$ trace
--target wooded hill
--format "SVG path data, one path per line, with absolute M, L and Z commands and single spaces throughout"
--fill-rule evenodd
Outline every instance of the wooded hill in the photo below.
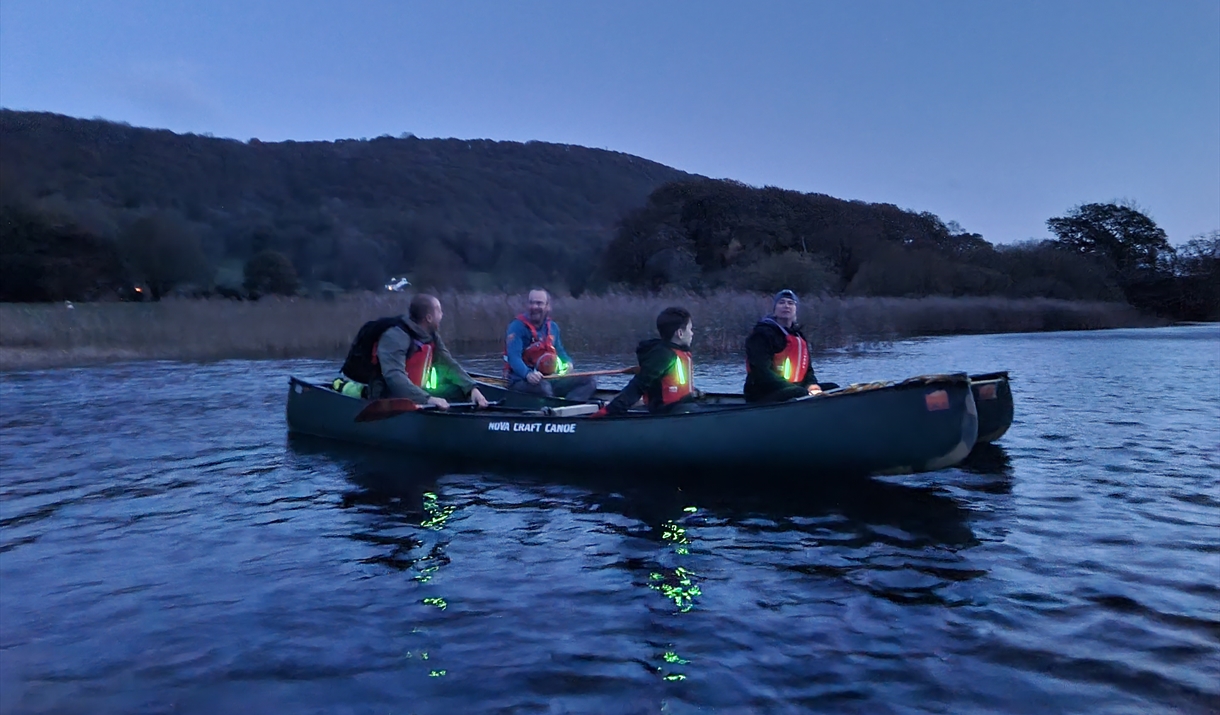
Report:
M 154 298 L 185 286 L 206 292 L 219 282 L 257 293 L 381 288 L 388 277 L 406 274 L 420 287 L 513 291 L 538 283 L 575 294 L 617 285 L 646 290 L 669 287 L 705 292 L 723 288 L 771 292 L 785 286 L 806 294 L 877 296 L 995 296 L 1127 301 L 1143 309 L 1169 316 L 1197 319 L 1220 318 L 1220 231 L 1196 239 L 1177 251 L 1152 220 L 1132 205 L 1086 204 L 1046 222 L 1055 239 L 1000 246 L 928 212 L 698 177 L 631 155 L 568 145 L 386 136 L 333 142 L 244 142 L 47 114 L 0 110 L 0 301 L 110 299 L 139 285 Z
M 656 187 L 691 175 L 644 159 L 617 152 L 550 143 L 416 138 L 410 135 L 329 142 L 244 142 L 50 114 L 0 110 L 0 200 L 11 210 L 0 251 L 8 258 L 49 247 L 14 245 L 16 231 L 32 239 L 37 230 L 15 231 L 12 221 L 69 225 L 91 254 L 103 250 L 106 241 L 122 243 L 126 231 L 140 219 L 152 219 L 160 232 L 173 232 L 176 241 L 196 244 L 211 267 L 270 249 L 286 253 L 306 285 L 322 280 L 346 288 L 378 288 L 390 274 L 409 273 L 431 283 L 445 285 L 482 280 L 494 287 L 515 287 L 537 281 L 555 281 L 580 289 L 596 265 L 622 214 L 639 206 Z

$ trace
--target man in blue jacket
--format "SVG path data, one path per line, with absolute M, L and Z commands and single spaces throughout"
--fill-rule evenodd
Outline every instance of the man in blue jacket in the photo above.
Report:
M 571 371 L 573 364 L 561 341 L 559 326 L 550 319 L 551 295 L 544 289 L 539 288 L 529 291 L 527 310 L 518 316 L 508 325 L 504 351 L 505 373 L 510 390 L 550 397 L 561 397 L 576 401 L 588 401 L 596 391 L 596 379 L 592 376 L 547 378 L 548 375 L 562 374 Z

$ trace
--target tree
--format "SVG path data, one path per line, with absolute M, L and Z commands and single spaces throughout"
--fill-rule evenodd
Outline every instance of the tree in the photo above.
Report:
M 1165 232 L 1154 221 L 1131 204 L 1103 204 L 1094 203 L 1078 205 L 1065 216 L 1048 219 L 1047 224 L 1061 245 L 1079 253 L 1098 256 L 1111 262 L 1125 283 L 1141 274 L 1156 273 L 1163 270 L 1166 259 L 1171 259 L 1175 251 L 1169 243 Z
M 1178 251 L 1175 271 L 1182 295 L 1179 316 L 1187 319 L 1200 320 L 1220 320 L 1220 230 L 1213 230 L 1207 234 L 1194 238 Z
M 265 250 L 251 257 L 244 266 L 244 287 L 248 292 L 260 294 L 295 295 L 300 286 L 297 274 L 290 260 L 282 253 L 272 250 Z
M 124 233 L 120 242 L 124 258 L 134 279 L 147 285 L 154 300 L 158 300 L 175 287 L 184 284 L 209 280 L 211 269 L 201 249 L 198 237 L 181 217 L 171 212 L 159 212 L 136 220 Z
M 116 295 L 124 285 L 123 272 L 118 250 L 113 241 L 62 218 L 40 213 L 22 205 L 0 204 L 0 301 L 24 301 L 89 300 Z

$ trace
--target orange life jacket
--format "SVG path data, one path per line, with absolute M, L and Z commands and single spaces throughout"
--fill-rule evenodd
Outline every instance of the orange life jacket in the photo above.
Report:
M 690 395 L 693 389 L 692 361 L 691 352 L 684 350 L 674 350 L 675 358 L 674 362 L 667 373 L 662 378 L 660 387 L 661 405 L 666 406 L 680 401 Z M 646 392 L 644 398 L 645 403 L 651 406 L 651 402 Z
M 786 381 L 796 384 L 803 381 L 808 371 L 810 360 L 807 341 L 801 337 L 791 333 L 777 323 L 769 320 L 764 321 L 773 324 L 784 333 L 786 340 L 785 348 L 773 356 L 773 370 Z M 747 361 L 747 374 L 751 371 Z
M 773 363 L 775 370 L 787 381 L 795 384 L 803 381 L 806 375 L 810 361 L 807 342 L 800 336 L 789 334 L 786 337 L 786 345 L 783 351 L 776 354 Z
M 407 358 L 404 367 L 408 379 L 416 386 L 427 389 L 434 389 L 437 385 L 436 370 L 432 367 L 433 347 L 432 343 L 423 343 L 417 340 L 412 340 L 415 348 Z M 373 346 L 373 364 L 379 364 L 378 353 L 379 341 Z
M 522 360 L 528 368 L 534 369 L 541 357 L 545 354 L 551 354 L 558 360 L 557 350 L 554 344 L 552 323 L 548 317 L 544 323 L 546 330 L 545 337 L 540 339 L 537 329 L 525 314 L 521 314 L 515 317 L 530 330 L 531 336 L 531 343 L 522 349 Z M 507 348 L 506 346 L 504 358 L 507 371 Z

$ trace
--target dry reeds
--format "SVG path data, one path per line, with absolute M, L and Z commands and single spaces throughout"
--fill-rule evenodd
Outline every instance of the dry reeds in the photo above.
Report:
M 360 324 L 375 317 L 405 312 L 409 296 L 365 294 L 331 301 L 269 298 L 254 303 L 223 300 L 167 300 L 156 304 L 112 303 L 65 305 L 0 304 L 0 369 L 84 364 L 119 359 L 209 360 L 239 358 L 342 357 Z M 816 350 L 919 335 L 1112 328 L 1147 324 L 1133 309 L 1123 304 L 991 298 L 833 298 L 806 300 L 801 306 L 801 321 Z M 676 294 L 661 296 L 622 294 L 554 299 L 553 314 L 562 327 L 564 343 L 572 354 L 630 354 L 638 340 L 655 335 L 655 315 L 666 306 L 679 304 L 692 312 L 696 328 L 696 350 L 703 355 L 738 353 L 749 328 L 771 307 L 767 296 L 726 292 L 710 295 Z M 522 309 L 523 295 L 443 294 L 445 316 L 442 333 L 456 353 L 498 353 L 506 324 Z

